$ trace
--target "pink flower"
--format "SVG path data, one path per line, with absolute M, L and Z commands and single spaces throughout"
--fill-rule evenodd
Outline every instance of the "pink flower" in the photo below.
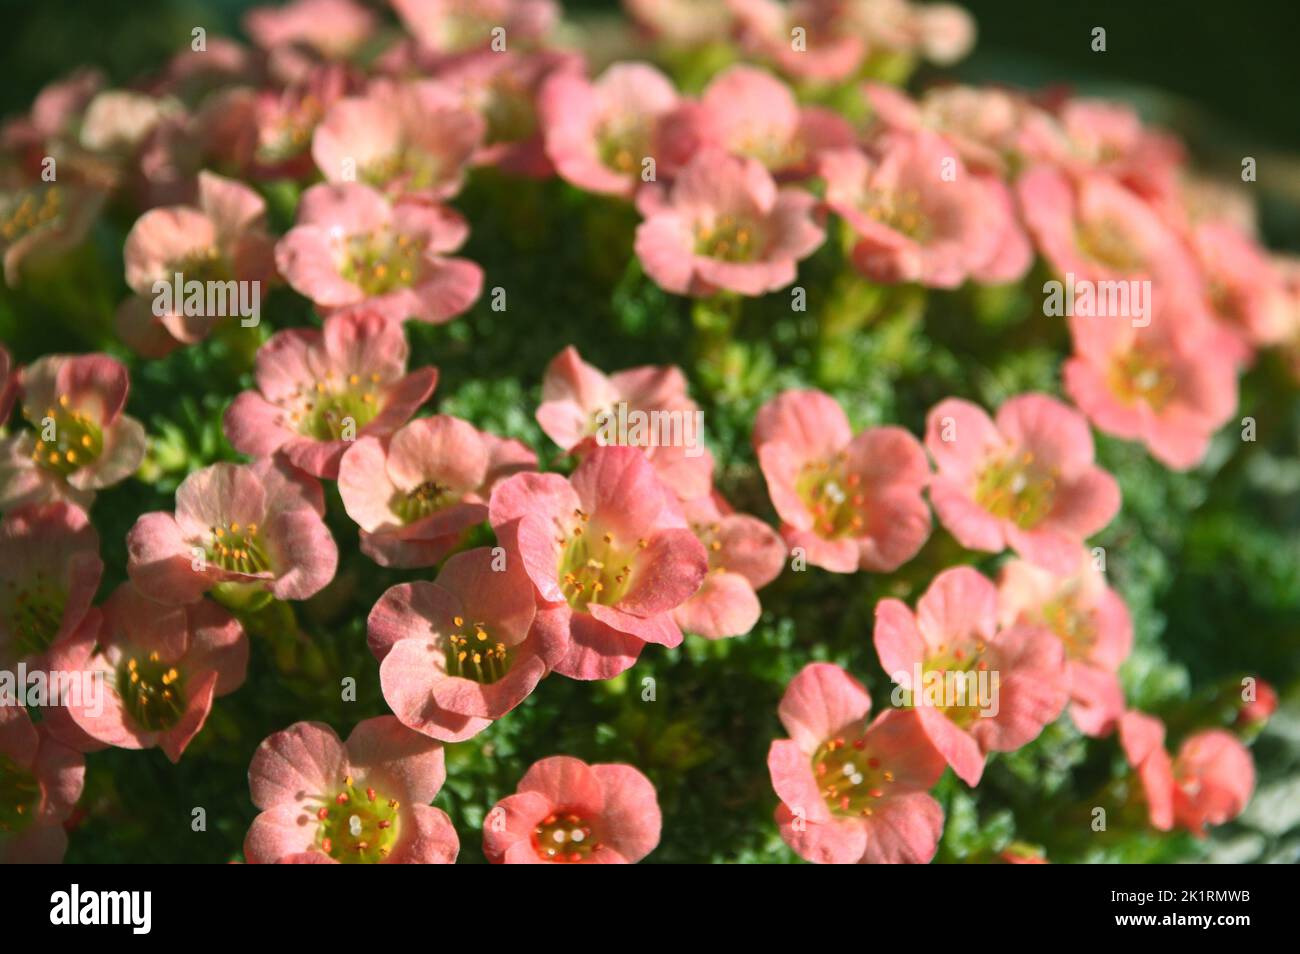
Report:
M 181 344 L 191 344 L 206 338 L 219 318 L 235 316 L 241 299 L 236 283 L 259 283 L 263 293 L 275 277 L 272 241 L 264 228 L 265 201 L 247 185 L 204 171 L 198 174 L 198 207 L 178 206 L 151 209 L 138 219 L 127 236 L 124 251 L 127 283 L 136 294 L 122 302 L 117 315 L 117 331 L 136 351 L 151 357 L 161 356 Z M 221 283 L 222 295 L 217 314 L 207 314 L 205 299 L 201 314 L 187 314 L 185 299 L 171 301 L 171 308 L 159 316 L 159 283 L 171 288 L 180 274 L 179 282 Z
M 535 416 L 544 433 L 568 453 L 582 456 L 598 445 L 625 444 L 642 448 L 659 478 L 684 500 L 708 495 L 712 485 L 713 459 L 698 430 L 699 407 L 688 395 L 686 378 L 677 366 L 642 366 L 607 375 L 583 360 L 575 347 L 569 345 L 548 364 L 543 380 L 542 399 Z M 625 433 L 620 433 L 620 422 L 626 422 Z M 644 426 L 636 428 L 638 419 Z
M 388 438 L 361 437 L 345 453 L 339 465 L 338 484 L 345 510 L 359 526 L 361 550 L 384 567 L 434 566 L 458 545 L 466 531 L 487 520 L 489 495 L 497 483 L 514 473 L 536 469 L 536 456 L 520 442 L 496 437 L 453 417 L 437 415 L 409 422 Z
M 146 435 L 138 420 L 122 413 L 129 391 L 129 378 L 125 366 L 104 354 L 46 356 L 23 369 L 20 375 L 23 414 L 32 429 L 0 440 L 0 511 L 21 505 L 64 499 L 88 510 L 98 490 L 120 482 L 136 471 L 145 453 Z
M 945 570 L 936 577 L 918 602 L 915 615 L 899 599 L 883 599 L 876 605 L 874 642 L 881 664 L 896 684 L 908 693 L 923 730 L 960 779 L 973 786 L 980 781 L 988 751 L 1013 751 L 1032 741 L 1061 712 L 1068 697 L 1069 682 L 1063 645 L 1046 628 L 1018 623 L 1006 628 L 998 628 L 997 588 L 977 571 L 965 566 Z
M 104 192 L 75 183 L 65 184 L 43 183 L 0 189 L 0 252 L 5 282 L 10 288 L 17 287 L 30 267 L 46 264 L 81 244 L 95 220 L 104 201 Z
M 1118 734 L 1127 759 L 1137 773 L 1145 794 L 1151 825 L 1159 830 L 1168 831 L 1173 827 L 1173 778 L 1172 761 L 1164 746 L 1165 727 L 1159 719 L 1137 711 L 1129 711 L 1118 720 Z
M 517 44 L 525 46 L 537 43 L 549 32 L 559 17 L 559 5 L 552 0 L 392 0 L 392 6 L 405 27 L 426 50 L 444 54 L 464 53 L 489 47 L 493 40 L 495 29 L 503 30 L 510 49 Z
M 677 104 L 678 96 L 670 80 L 654 67 L 643 63 L 614 63 L 594 82 L 577 73 L 561 72 L 552 75 L 542 87 L 537 104 L 539 120 L 544 133 L 546 151 L 560 176 L 574 185 L 590 191 L 630 197 L 642 183 L 643 159 L 655 156 L 658 121 Z
M 868 722 L 871 701 L 867 690 L 843 669 L 827 663 L 807 664 L 788 685 L 779 708 L 780 718 L 791 738 L 773 741 L 767 758 L 772 783 L 781 802 L 775 813 L 782 837 L 795 852 L 808 861 L 833 864 L 876 863 L 928 863 L 935 853 L 944 822 L 943 809 L 929 793 L 944 771 L 944 759 L 928 739 L 916 712 L 889 708 Z
M 446 255 L 461 246 L 469 233 L 466 222 L 451 210 L 437 205 L 411 201 L 390 204 L 379 192 L 357 182 L 334 185 L 322 184 L 307 190 L 299 206 L 296 225 L 276 244 L 276 264 L 289 285 L 326 310 L 363 307 L 398 322 L 409 318 L 439 325 L 466 311 L 482 292 L 483 272 L 475 263 Z
M 498 561 L 490 548 L 479 548 L 449 557 L 434 582 L 418 581 L 389 588 L 376 604 L 369 615 L 369 646 L 380 663 L 380 676 L 384 697 L 399 719 L 410 728 L 448 743 L 471 738 L 523 701 L 567 649 L 562 634 L 542 629 L 530 631 L 537 606 L 529 579 L 518 561 Z
M 266 458 L 251 465 L 218 463 L 190 474 L 177 489 L 175 515 L 163 512 L 146 513 L 138 519 L 127 537 L 129 577 L 144 594 L 163 603 L 194 603 L 211 589 L 219 598 L 239 605 L 259 597 L 263 590 L 280 600 L 305 600 L 322 589 L 333 579 L 339 555 L 334 541 L 321 519 L 324 513 L 323 491 L 315 480 Z
M 628 764 L 588 764 L 571 756 L 553 756 L 534 763 L 518 784 L 516 793 L 501 799 L 484 820 L 484 851 L 491 862 L 501 864 L 532 864 L 555 863 L 609 864 L 636 863 L 654 850 L 660 840 L 661 816 L 655 789 L 643 773 Z
M 800 107 L 789 87 L 766 71 L 750 66 L 738 65 L 727 69 L 712 80 L 697 103 L 685 103 L 665 120 L 662 136 L 668 174 L 672 173 L 702 149 L 717 149 L 757 160 L 777 178 L 800 178 L 812 173 L 818 154 L 826 149 L 850 147 L 855 137 L 851 126 L 837 114 L 825 108 Z
M 452 87 L 433 80 L 404 83 L 374 81 L 364 95 L 344 98 L 333 104 L 313 133 L 312 154 L 327 182 L 338 184 L 358 180 L 383 191 L 394 198 L 406 195 L 444 201 L 459 192 L 467 165 L 479 147 L 486 130 L 481 116 L 469 110 Z
M 860 569 L 875 572 L 891 572 L 916 555 L 930 534 L 930 514 L 922 495 L 930 473 L 921 445 L 901 427 L 876 427 L 853 435 L 848 419 L 834 399 L 821 391 L 784 391 L 762 407 L 756 417 L 752 438 L 773 505 L 782 521 L 782 533 L 790 548 L 801 548 L 808 561 L 833 572 L 850 573 Z
M 1093 464 L 1094 451 L 1091 433 L 1082 415 L 1046 394 L 1023 394 L 1005 401 L 992 421 L 980 407 L 961 399 L 947 399 L 929 411 L 925 444 L 937 467 L 930 486 L 931 500 L 942 523 L 965 548 L 996 553 L 1008 547 L 1035 564 L 1064 575 L 1075 570 L 1082 541 L 1106 526 L 1120 509 L 1120 491 L 1113 477 Z
M 185 606 L 163 606 L 145 597 L 129 583 L 123 583 L 104 604 L 101 628 L 82 627 L 72 638 L 51 650 L 52 669 L 77 673 L 94 680 L 95 689 L 65 700 L 66 717 L 82 732 L 98 742 L 126 749 L 160 748 L 175 763 L 206 722 L 215 698 L 234 692 L 245 680 L 249 651 L 248 640 L 239 622 L 228 612 L 207 599 Z
M 1254 791 L 1255 775 L 1254 764 L 1249 752 L 1237 738 L 1225 730 L 1213 729 L 1195 733 L 1184 741 L 1173 764 L 1174 782 L 1174 813 L 1177 823 L 1204 838 L 1206 825 L 1220 825 L 1238 816 L 1249 802 Z
M 282 7 L 265 6 L 252 9 L 244 17 L 243 24 L 248 34 L 258 46 L 268 50 L 286 46 L 300 46 L 330 59 L 341 59 L 349 56 L 368 39 L 375 26 L 375 17 L 367 8 L 349 0 L 296 0 Z
M 843 4 L 806 0 L 784 3 L 773 0 L 725 0 L 735 19 L 735 27 L 743 49 L 772 62 L 786 75 L 797 79 L 823 83 L 838 83 L 846 80 L 859 69 L 866 57 L 869 49 L 865 36 L 845 22 Z M 802 49 L 796 49 L 792 39 L 795 27 L 803 30 L 804 44 Z
M 877 282 L 916 282 L 932 287 L 953 288 L 991 264 L 1019 234 L 1009 199 L 996 178 L 968 172 L 953 146 L 929 132 L 888 135 L 877 143 L 878 160 L 855 149 L 829 151 L 821 157 L 821 172 L 827 183 L 825 203 L 851 226 L 858 239 L 851 255 L 856 268 Z M 1022 240 L 1015 260 L 998 281 L 1018 279 L 1030 264 L 1029 250 Z
M 1124 697 L 1116 673 L 1132 648 L 1133 628 L 1126 604 L 1107 584 L 1088 553 L 1083 552 L 1075 572 L 1062 577 L 1022 560 L 1012 560 L 1003 565 L 999 591 L 1000 623 L 1006 628 L 1020 623 L 1049 628 L 1061 641 L 1066 653 L 1072 719 L 1084 734 L 1095 736 L 1108 735 L 1124 710 Z
M 1106 100 L 1070 99 L 1060 105 L 1054 114 L 1035 109 L 1026 113 L 1018 135 L 1018 147 L 1027 160 L 1044 162 L 1083 179 L 1100 172 L 1151 202 L 1162 203 L 1174 198 L 1178 190 L 1178 179 L 1184 159 L 1181 145 L 1173 137 L 1144 127 L 1138 114 L 1128 106 Z
M 1165 290 L 1200 288 L 1198 270 L 1180 239 L 1142 198 L 1107 176 L 1094 173 L 1081 174 L 1074 182 L 1060 169 L 1037 165 L 1021 175 L 1015 184 L 1024 220 L 1037 246 L 1057 274 L 1095 282 L 1149 279 L 1154 282 L 1153 299 L 1164 294 Z
M 694 156 L 665 194 L 646 202 L 645 219 L 636 230 L 635 251 L 649 276 L 669 292 L 704 297 L 723 289 L 754 297 L 787 286 L 796 278 L 796 263 L 809 255 L 824 242 L 824 231 L 814 220 L 815 198 L 799 188 L 779 188 L 758 160 L 734 157 L 716 150 L 707 150 Z
M 17 705 L 2 705 L 0 710 L 0 776 L 4 782 L 0 804 L 0 864 L 52 864 L 61 862 L 67 847 L 67 837 L 63 824 L 71 814 L 83 790 L 85 769 L 83 756 L 53 739 L 45 725 L 34 726 L 24 707 Z
M 958 156 L 973 170 L 1005 173 L 1009 155 L 1017 148 L 1016 136 L 1028 107 L 1015 96 L 1003 90 L 963 86 L 944 86 L 927 91 L 919 101 L 914 101 L 896 87 L 887 84 L 870 82 L 864 85 L 864 92 L 878 118 L 887 128 L 906 133 L 915 133 L 926 130 L 936 133 L 953 146 Z
M 789 76 L 822 83 L 838 83 L 874 67 L 887 69 L 897 60 L 909 65 L 918 56 L 939 64 L 948 64 L 964 57 L 974 44 L 975 28 L 969 14 L 961 8 L 947 3 L 916 4 L 901 0 L 727 0 L 737 22 L 742 43 L 746 50 L 773 61 Z M 794 28 L 803 29 L 801 46 L 792 42 Z
M 1250 801 L 1255 781 L 1254 764 L 1249 752 L 1232 734 L 1220 729 L 1205 730 L 1187 737 L 1172 761 L 1164 748 L 1165 728 L 1159 719 L 1136 711 L 1125 713 L 1119 723 L 1120 738 L 1128 760 L 1138 774 L 1144 789 L 1152 826 L 1166 832 L 1178 824 L 1201 838 L 1206 834 L 1205 825 L 1220 825 L 1236 817 Z
M 521 52 L 512 46 L 502 53 L 487 49 L 457 57 L 439 67 L 438 78 L 456 89 L 466 105 L 487 120 L 485 144 L 474 159 L 477 164 L 492 165 L 509 174 L 537 179 L 549 178 L 555 171 L 545 151 L 543 129 L 538 112 L 539 94 L 550 78 L 562 74 L 581 74 L 583 67 L 583 58 L 569 51 L 548 50 Z
M 224 416 L 225 433 L 237 451 L 261 458 L 280 452 L 294 465 L 311 474 L 331 480 L 338 477 L 340 459 L 358 437 L 390 435 L 434 392 L 438 370 L 429 366 L 406 374 L 408 347 L 401 326 L 371 311 L 355 311 L 327 317 L 322 330 L 291 329 L 278 332 L 258 350 L 255 370 L 257 389 L 244 391 L 231 403 Z
M 126 161 L 133 157 L 140 145 L 159 122 L 178 113 L 174 102 L 145 93 L 125 90 L 107 90 L 97 94 L 89 103 L 82 118 L 78 137 L 81 144 L 92 152 L 110 160 Z
M 446 813 L 429 805 L 447 777 L 442 745 L 405 727 L 391 715 L 360 721 L 344 744 L 329 726 L 316 722 L 299 722 L 265 739 L 257 749 L 249 769 L 250 796 L 261 812 L 253 821 L 243 845 L 248 863 L 344 863 L 452 864 L 459 851 L 459 839 Z
M 155 94 L 171 94 L 185 102 L 196 102 L 208 93 L 243 82 L 251 74 L 256 74 L 258 67 L 255 55 L 248 47 L 228 37 L 208 36 L 205 49 L 195 49 L 186 45 L 169 59 L 161 77 L 147 87 Z
M 316 167 L 310 154 L 315 130 L 333 105 L 347 93 L 352 78 L 346 68 L 337 64 L 327 64 L 312 70 L 299 81 L 283 89 L 261 90 L 254 97 L 244 99 L 248 122 L 254 130 L 254 141 L 246 164 L 250 175 L 260 178 L 288 177 L 300 180 L 310 175 Z
M 1224 222 L 1206 222 L 1195 226 L 1191 234 L 1191 244 L 1205 277 L 1209 302 L 1215 317 L 1233 338 L 1237 339 L 1243 359 L 1248 359 L 1255 347 L 1272 345 L 1282 342 L 1287 334 L 1285 289 L 1283 278 L 1262 248 L 1235 225 Z
M 47 651 L 70 637 L 90 610 L 102 573 L 98 535 L 81 508 L 61 502 L 28 505 L 9 512 L 0 522 L 0 669 L 13 670 L 20 661 L 29 662 L 29 668 L 38 668 Z
M 717 492 L 684 502 L 683 512 L 692 530 L 707 550 L 709 571 L 697 593 L 673 611 L 674 620 L 684 630 L 712 639 L 743 635 L 749 632 L 759 619 L 761 607 L 756 591 L 777 578 L 783 566 L 787 550 L 779 535 L 766 524 L 752 516 L 736 513 Z
M 609 679 L 632 666 L 646 642 L 676 647 L 683 637 L 670 612 L 697 592 L 707 571 L 707 553 L 690 531 L 671 491 L 655 477 L 653 469 L 639 450 L 625 447 L 597 447 L 586 456 L 568 480 L 556 474 L 517 474 L 497 486 L 490 499 L 490 521 L 512 560 L 520 559 L 537 592 L 539 604 L 535 625 L 551 642 L 569 638 L 569 652 L 552 667 L 561 674 L 576 679 Z
M 1136 328 L 1131 321 L 1109 318 L 1075 318 L 1070 322 L 1075 352 L 1062 368 L 1063 386 L 1070 398 L 1101 431 L 1128 440 L 1140 440 L 1156 458 L 1169 467 L 1184 471 L 1202 461 L 1213 433 L 1231 418 L 1237 405 L 1236 348 L 1221 329 L 1199 319 L 1195 300 L 1162 296 L 1151 299 L 1156 305 L 1148 325 Z

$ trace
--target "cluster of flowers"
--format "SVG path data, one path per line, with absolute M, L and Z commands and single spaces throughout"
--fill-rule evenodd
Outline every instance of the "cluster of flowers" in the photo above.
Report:
M 453 862 L 457 835 L 431 801 L 445 778 L 442 744 L 468 740 L 521 703 L 547 675 L 608 680 L 632 666 L 646 645 L 745 635 L 760 618 L 759 595 L 792 554 L 832 573 L 891 573 L 915 556 L 931 534 L 931 511 L 964 548 L 1014 554 L 997 584 L 967 566 L 940 572 L 913 610 L 894 598 L 877 604 L 874 641 L 882 666 L 914 699 L 871 720 L 867 690 L 837 666 L 810 664 L 791 683 L 779 711 L 790 738 L 772 743 L 769 764 L 782 836 L 812 861 L 925 862 L 935 854 L 944 814 L 929 792 L 946 766 L 975 786 L 990 752 L 1021 748 L 1064 710 L 1092 737 L 1116 731 L 1145 788 L 1154 826 L 1200 829 L 1238 814 L 1254 787 L 1250 754 L 1226 731 L 1193 734 L 1171 761 L 1155 718 L 1127 710 L 1117 673 L 1132 644 L 1132 623 L 1085 544 L 1121 507 L 1117 482 L 1095 464 L 1091 428 L 1143 443 L 1170 468 L 1194 467 L 1235 409 L 1237 376 L 1260 347 L 1300 341 L 1300 268 L 1270 260 L 1252 235 L 1249 211 L 1190 177 L 1177 144 L 1116 104 L 1074 99 L 1040 101 L 995 89 L 945 88 L 914 101 L 890 85 L 857 81 L 922 54 L 942 63 L 966 51 L 973 31 L 961 10 L 887 0 L 780 5 L 764 0 L 629 4 L 641 24 L 672 46 L 730 37 L 760 65 L 731 65 L 691 97 L 649 63 L 616 63 L 591 79 L 580 56 L 547 42 L 556 12 L 548 0 L 392 0 L 409 36 L 392 37 L 370 9 L 346 0 L 304 0 L 247 16 L 256 51 L 213 38 L 137 90 L 105 90 L 85 71 L 49 89 L 3 133 L 14 212 L 2 227 L 6 278 L 79 241 L 106 195 L 126 194 L 147 208 L 125 240 L 127 297 L 116 316 L 123 341 L 149 357 L 204 339 L 214 321 L 152 307 L 152 288 L 173 276 L 286 283 L 317 305 L 323 328 L 278 331 L 256 353 L 255 384 L 226 409 L 225 436 L 252 463 L 211 465 L 186 477 L 172 511 L 143 514 L 126 538 L 129 579 L 96 608 L 100 542 L 86 515 L 98 490 L 130 477 L 145 452 L 145 429 L 126 413 L 128 370 L 108 355 L 50 356 L 18 369 L 0 348 L 0 419 L 17 397 L 26 425 L 0 442 L 0 662 L 99 675 L 107 704 L 67 701 L 33 725 L 21 708 L 0 709 L 0 843 L 7 859 L 61 857 L 64 821 L 80 793 L 85 751 L 156 746 L 177 761 L 219 698 L 243 684 L 249 645 L 239 616 L 271 600 L 306 600 L 331 582 L 338 562 L 320 481 L 334 481 L 366 555 L 384 567 L 440 567 L 435 579 L 392 586 L 371 610 L 367 634 L 392 715 L 362 722 L 344 744 L 327 726 L 301 722 L 262 743 L 249 774 L 258 815 L 245 846 L 249 862 Z M 449 205 L 470 170 L 485 165 L 631 201 L 642 217 L 633 245 L 646 274 L 670 293 L 755 296 L 788 286 L 836 221 L 865 279 L 940 288 L 1024 280 L 1037 255 L 1062 276 L 1153 282 L 1154 315 L 1147 324 L 1075 316 L 1063 385 L 1075 408 L 1045 394 L 1019 394 L 990 414 L 966 400 L 946 399 L 930 410 L 923 442 L 897 426 L 854 431 L 836 400 L 818 391 L 784 391 L 757 412 L 752 440 L 780 528 L 734 510 L 714 487 L 712 457 L 677 446 L 608 446 L 597 425 L 613 408 L 692 414 L 697 408 L 677 367 L 640 367 L 606 375 L 568 347 L 546 368 L 537 423 L 577 463 L 570 477 L 540 472 L 531 450 L 447 414 L 413 417 L 436 389 L 436 368 L 409 369 L 403 321 L 449 322 L 482 293 L 483 270 L 454 254 L 470 227 Z M 657 845 L 660 823 L 654 787 L 637 769 L 560 757 L 539 761 L 485 821 L 485 850 L 493 861 L 637 861 Z M 924 675 L 995 672 L 1001 706 L 921 704 Z M 871 109 L 869 122 L 803 104 L 772 68 L 799 84 L 847 83 Z M 274 238 L 254 182 L 289 177 L 305 184 L 293 229 Z M 466 531 L 488 521 L 499 546 L 463 550 Z M 790 24 L 807 26 L 806 48 L 791 50 Z M 58 160 L 57 186 L 38 175 L 45 157 Z

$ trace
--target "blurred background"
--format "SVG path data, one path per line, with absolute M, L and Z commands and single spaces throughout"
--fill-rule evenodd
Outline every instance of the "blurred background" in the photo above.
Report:
M 1300 130 L 1295 97 L 1300 88 L 1300 58 L 1295 55 L 1295 0 L 1252 0 L 1246 4 L 1210 0 L 1103 0 L 1066 4 L 1033 0 L 965 2 L 980 30 L 973 54 L 943 74 L 960 80 L 1037 88 L 1061 84 L 1133 102 L 1147 117 L 1179 130 L 1206 171 L 1233 175 L 1245 154 L 1258 159 L 1264 233 L 1274 247 L 1300 248 L 1300 158 Z M 25 111 L 42 85 L 80 64 L 100 66 L 113 83 L 124 83 L 154 68 L 187 43 L 193 26 L 245 39 L 239 27 L 240 16 L 258 0 L 0 0 L 4 24 L 0 44 L 7 79 L 0 91 L 0 116 Z M 618 0 L 562 0 L 566 16 L 578 20 L 619 17 Z M 1107 29 L 1107 51 L 1098 54 L 1090 48 L 1091 30 L 1098 25 Z

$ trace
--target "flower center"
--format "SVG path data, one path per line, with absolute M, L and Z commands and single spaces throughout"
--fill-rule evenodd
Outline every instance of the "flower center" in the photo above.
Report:
M 533 136 L 537 129 L 537 118 L 533 103 L 533 97 L 527 85 L 509 74 L 499 74 L 491 83 L 481 107 L 487 126 L 486 143 L 491 144 L 520 142 Z
M 559 569 L 561 587 L 570 606 L 579 610 L 590 603 L 614 606 L 630 589 L 636 551 L 647 547 L 645 539 L 638 540 L 633 549 L 622 549 L 617 546 L 612 534 L 607 532 L 597 536 L 589 531 L 588 523 L 590 515 L 579 509 L 574 511 L 576 522 L 570 534 L 560 541 L 564 546 Z
M 405 524 L 410 524 L 426 517 L 448 506 L 457 500 L 458 496 L 452 489 L 433 480 L 429 480 L 422 483 L 409 492 L 396 494 L 389 503 L 390 510 Z
M 95 461 L 103 451 L 103 433 L 99 426 L 79 410 L 71 409 L 68 395 L 60 395 L 59 406 L 48 408 L 44 417 L 37 424 L 37 438 L 32 456 L 35 461 L 47 469 L 62 476 L 66 476 Z
M 60 219 L 63 213 L 63 198 L 61 190 L 56 186 L 50 186 L 43 189 L 35 189 L 21 192 L 15 195 L 5 197 L 6 201 L 0 204 L 0 235 L 5 243 L 13 243 L 23 236 Z
M 409 145 L 368 165 L 364 173 L 364 178 L 369 184 L 381 189 L 395 180 L 401 179 L 407 192 L 432 188 L 444 179 L 444 164 L 435 156 L 418 146 Z
M 290 408 L 290 420 L 299 433 L 317 440 L 328 441 L 353 439 L 361 429 L 377 415 L 380 409 L 376 386 L 381 382 L 379 374 L 371 374 L 367 383 L 359 374 L 353 373 L 341 381 L 332 371 L 328 371 L 324 378 L 307 387 L 302 387 L 281 404 Z
M 1134 349 L 1119 357 L 1112 366 L 1109 382 L 1113 393 L 1125 404 L 1144 403 L 1157 413 L 1163 409 L 1176 390 L 1176 380 L 1159 357 L 1139 349 Z
M 446 649 L 447 673 L 484 684 L 491 684 L 504 676 L 510 668 L 510 649 L 501 641 L 492 642 L 484 624 L 477 622 L 467 624 L 463 617 L 457 615 L 453 621 L 458 631 L 448 635 Z
M 342 277 L 361 288 L 369 296 L 379 296 L 401 288 L 409 287 L 422 272 L 422 261 L 425 243 L 405 234 L 394 236 L 382 233 L 352 238 L 348 243 L 345 257 L 340 270 Z
M 932 224 L 921 203 L 919 193 L 909 190 L 895 192 L 870 192 L 862 204 L 863 213 L 919 243 L 927 242 L 932 233 Z
M 157 652 L 152 652 L 146 658 L 132 657 L 119 668 L 117 686 L 127 712 L 137 724 L 150 731 L 162 731 L 174 726 L 185 711 L 184 682 L 182 674 L 172 665 L 161 661 Z
M 620 173 L 629 175 L 636 171 L 641 158 L 647 155 L 649 135 L 644 123 L 630 122 L 614 123 L 610 122 L 598 135 L 600 161 L 606 166 Z
M 692 531 L 704 546 L 707 553 L 710 571 L 722 572 L 726 570 L 721 561 L 721 554 L 722 544 L 718 537 L 721 525 L 717 522 L 710 523 L 697 523 L 691 525 Z
M 16 834 L 27 828 L 34 818 L 40 802 L 41 792 L 39 782 L 31 772 L 21 767 L 6 755 L 0 754 L 0 835 Z
M 577 863 L 586 860 L 600 847 L 600 843 L 594 839 L 590 822 L 574 811 L 566 809 L 548 816 L 532 831 L 531 842 L 536 853 L 542 860 L 559 863 Z
M 300 155 L 310 142 L 312 132 L 323 116 L 323 105 L 318 97 L 307 93 L 295 103 L 280 103 L 271 119 L 265 122 L 259 133 L 259 142 L 257 148 L 257 158 L 263 162 L 272 163 L 283 161 Z
M 1076 234 L 1077 246 L 1085 257 L 1098 264 L 1123 274 L 1129 274 L 1141 271 L 1145 264 L 1144 258 L 1119 224 L 1108 219 L 1081 227 Z
M 400 806 L 397 800 L 383 798 L 372 786 L 359 790 L 352 776 L 346 776 L 340 789 L 328 798 L 316 814 L 318 825 L 316 840 L 317 847 L 336 861 L 346 864 L 365 864 L 385 861 L 397 840 L 400 827 Z
M 1046 603 L 1041 610 L 1043 621 L 1058 637 L 1063 643 L 1068 657 L 1072 659 L 1086 659 L 1097 639 L 1096 627 L 1092 614 L 1080 610 L 1075 600 L 1064 596 Z
M 795 483 L 796 492 L 814 518 L 814 528 L 821 537 L 832 539 L 860 533 L 865 525 L 864 510 L 867 498 L 860 492 L 860 478 L 857 473 L 847 473 L 842 454 L 834 458 L 805 464 Z
M 987 466 L 978 477 L 974 496 L 977 503 L 994 516 L 1013 522 L 1022 529 L 1029 529 L 1038 524 L 1050 511 L 1054 502 L 1055 478 L 1036 467 L 1032 452 L 1025 451 L 1018 454 L 1012 454 Z
M 907 705 L 925 705 L 942 711 L 948 719 L 961 728 L 968 728 L 993 701 L 1000 680 L 995 673 L 990 673 L 988 663 L 984 656 L 988 648 L 982 640 L 977 640 L 971 645 L 949 648 L 941 644 L 925 661 L 921 688 L 905 695 Z
M 881 760 L 872 753 L 865 738 L 860 734 L 852 737 L 838 736 L 821 744 L 813 755 L 812 764 L 819 791 L 832 812 L 849 816 L 868 817 L 872 815 L 877 801 L 887 795 L 890 786 L 894 781 L 893 773 L 883 768 Z
M 37 654 L 48 648 L 61 625 L 67 594 L 38 571 L 34 580 L 20 589 L 15 581 L 5 581 L 7 622 L 19 657 Z
M 215 247 L 211 247 L 177 264 L 174 269 L 181 273 L 187 282 L 193 280 L 202 282 L 231 280 L 234 276 L 222 253 Z
M 730 215 L 723 215 L 711 224 L 702 224 L 696 227 L 696 255 L 737 263 L 752 261 L 758 257 L 761 243 L 758 231 L 754 225 Z
M 226 570 L 246 574 L 257 574 L 270 570 L 270 560 L 262 542 L 257 524 L 242 525 L 232 521 L 227 527 L 210 527 L 211 539 L 207 549 L 207 561 Z

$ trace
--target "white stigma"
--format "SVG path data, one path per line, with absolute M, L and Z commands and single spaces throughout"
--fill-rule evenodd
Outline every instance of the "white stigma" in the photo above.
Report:
M 585 833 L 580 829 L 576 829 L 571 832 L 570 837 L 571 841 L 576 842 L 574 843 L 581 842 L 585 839 Z
M 566 840 L 566 833 L 561 830 L 556 830 L 553 834 L 553 840 L 558 844 L 563 844 Z
M 850 779 L 851 783 L 855 786 L 861 784 L 864 779 L 863 775 L 859 774 L 854 774 Z
M 349 828 L 350 832 L 353 837 L 359 837 L 362 832 L 362 823 L 358 815 L 354 815 L 349 818 Z
M 846 498 L 844 492 L 835 481 L 830 481 L 825 484 L 824 492 L 836 505 L 842 503 Z
M 844 765 L 842 769 L 843 775 L 847 777 L 853 776 L 856 772 L 856 767 L 850 763 Z
M 1023 491 L 1027 484 L 1027 478 L 1021 473 L 1017 473 L 1013 478 L 1011 484 L 1011 491 L 1017 494 Z

